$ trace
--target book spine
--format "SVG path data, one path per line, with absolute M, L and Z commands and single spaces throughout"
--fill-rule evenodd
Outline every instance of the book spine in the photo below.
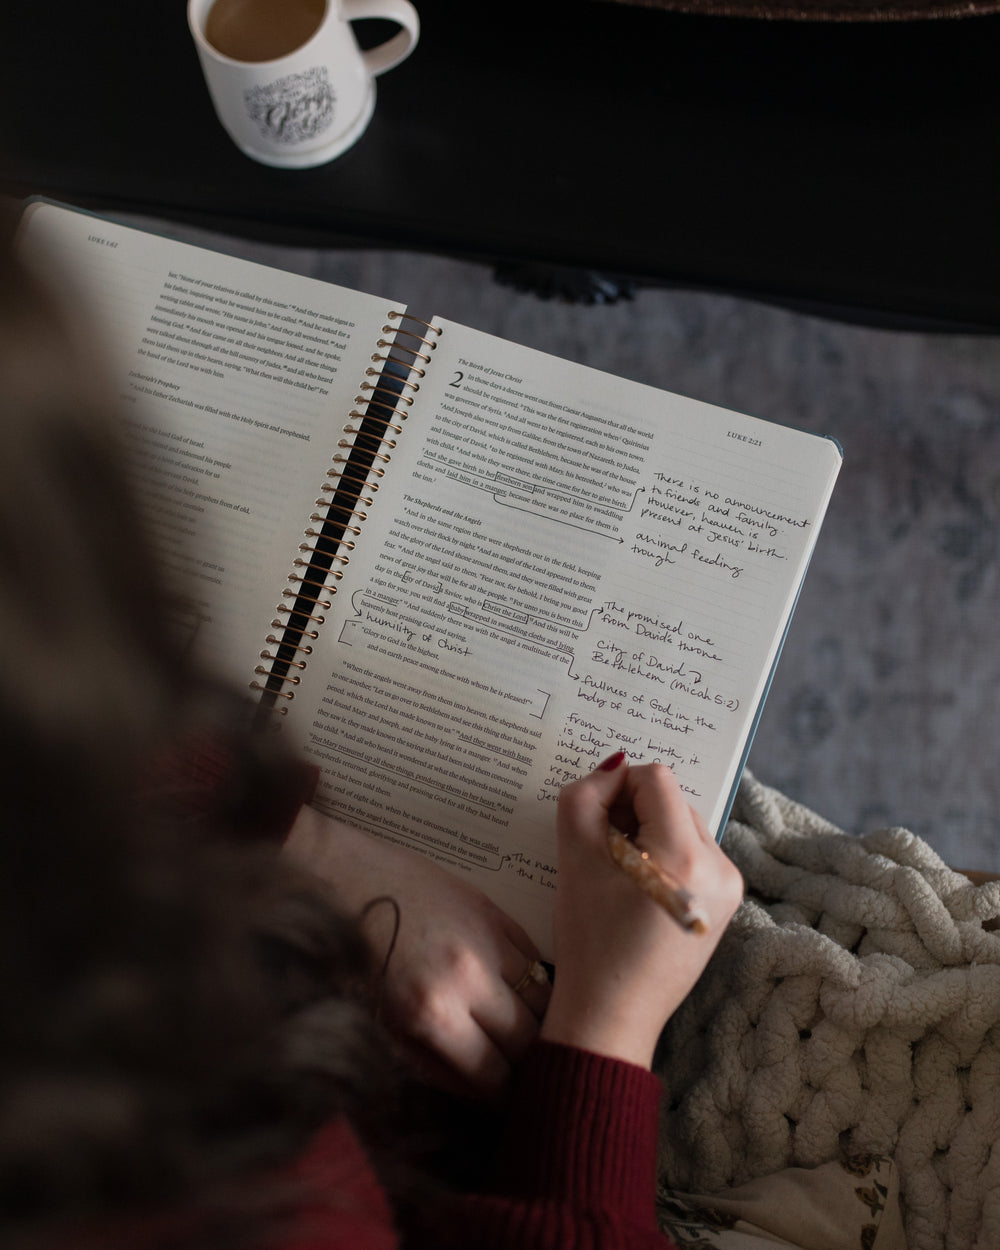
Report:
M 403 427 L 442 330 L 399 310 L 390 310 L 341 435 L 301 543 L 259 659 L 250 688 L 259 695 L 260 715 L 266 720 L 285 716 L 304 674 L 340 581 L 354 551 Z

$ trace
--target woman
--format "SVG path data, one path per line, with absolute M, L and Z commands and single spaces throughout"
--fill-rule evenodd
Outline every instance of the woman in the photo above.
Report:
M 515 925 L 436 868 L 419 871 L 308 807 L 309 771 L 254 735 L 238 702 L 203 679 L 170 631 L 166 598 L 127 490 L 106 397 L 86 343 L 5 253 L 0 305 L 0 619 L 3 833 L 0 843 L 0 916 L 5 1008 L 0 1034 L 0 1243 L 9 1248 L 264 1246 L 284 1250 L 436 1245 L 664 1247 L 652 1214 L 659 1085 L 648 1071 L 659 1030 L 699 975 L 740 898 L 740 880 L 665 768 L 628 766 L 620 752 L 560 796 L 555 988 L 522 977 L 538 953 Z M 498 1156 L 470 1194 L 448 1191 L 412 1165 L 415 1142 L 402 1133 L 409 1090 L 398 1046 L 375 1017 L 380 1016 L 458 1081 L 503 1101 Z M 708 935 L 686 934 L 613 864 L 606 840 L 612 819 L 695 893 L 708 913 Z

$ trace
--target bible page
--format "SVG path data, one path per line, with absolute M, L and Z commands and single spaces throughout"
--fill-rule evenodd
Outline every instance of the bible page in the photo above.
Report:
M 686 795 L 714 831 L 722 822 L 840 463 L 834 442 L 612 377 L 442 320 L 441 334 L 340 587 L 309 665 L 323 678 L 290 705 L 289 728 L 325 773 L 318 802 L 342 819 L 420 851 L 470 878 L 528 929 L 542 950 L 551 955 L 550 911 L 556 873 L 555 806 L 560 788 L 621 748 L 632 763 L 659 760 L 671 765 Z
M 87 309 L 111 361 L 133 461 L 135 483 L 154 538 L 185 605 L 177 626 L 191 635 L 199 657 L 212 672 L 246 690 L 255 677 L 268 637 L 280 638 L 292 600 L 283 595 L 341 435 L 388 312 L 403 305 L 231 257 L 43 202 L 28 207 L 18 243 L 24 257 L 54 274 L 61 287 L 75 286 L 78 306 Z

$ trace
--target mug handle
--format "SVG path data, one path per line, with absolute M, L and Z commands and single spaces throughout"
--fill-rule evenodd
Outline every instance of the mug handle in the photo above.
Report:
M 342 0 L 341 13 L 344 20 L 351 21 L 366 18 L 379 18 L 398 22 L 402 28 L 397 34 L 378 46 L 361 53 L 369 74 L 376 76 L 397 65 L 412 52 L 418 40 L 420 26 L 417 11 L 408 0 Z

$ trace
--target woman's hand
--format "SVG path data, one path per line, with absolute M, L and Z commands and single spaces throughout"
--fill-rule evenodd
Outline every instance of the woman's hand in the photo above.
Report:
M 541 1036 L 648 1067 L 664 1024 L 696 983 L 742 897 L 742 877 L 685 799 L 670 769 L 657 764 L 628 767 L 620 754 L 561 791 L 558 810 L 559 866 L 555 921 L 555 986 Z M 688 931 L 651 900 L 612 859 L 607 838 L 612 826 L 634 839 L 637 846 L 692 894 L 707 918 L 707 934 Z
M 285 846 L 286 855 L 333 886 L 348 911 L 361 916 L 371 899 L 391 897 L 399 908 L 399 935 L 386 971 L 382 1018 L 415 1052 L 427 1078 L 455 1091 L 493 1097 L 503 1089 L 513 1063 L 520 1059 L 536 1035 L 549 998 L 550 986 L 531 981 L 516 994 L 513 989 L 538 957 L 538 949 L 522 929 L 478 890 L 421 855 L 370 836 L 305 806 L 300 813 Z M 364 914 L 363 925 L 378 960 L 387 954 L 395 926 L 395 909 L 381 901 Z

